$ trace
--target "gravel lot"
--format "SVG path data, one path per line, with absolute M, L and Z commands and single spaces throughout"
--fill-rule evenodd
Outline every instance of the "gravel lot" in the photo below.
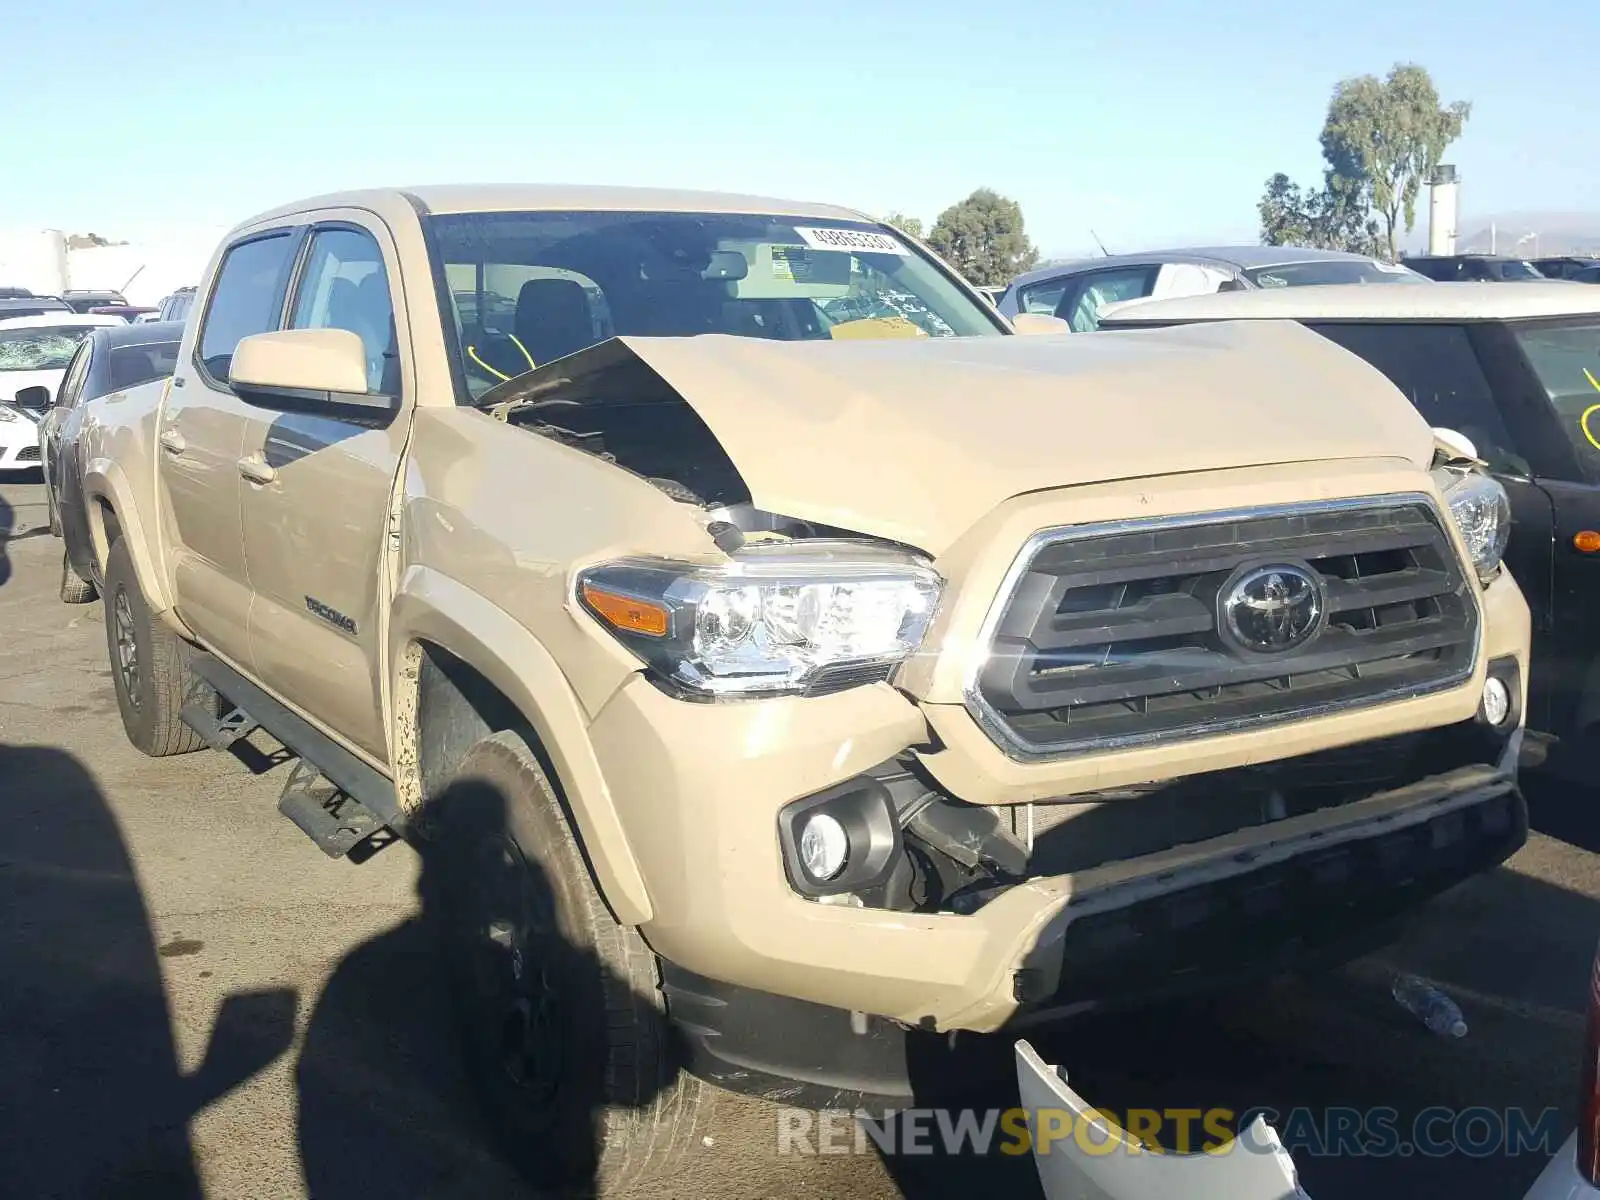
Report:
M 66 608 L 55 599 L 59 542 L 25 531 L 44 522 L 38 486 L 0 485 L 0 526 L 24 535 L 0 542 L 0 1123 L 0 1191 L 7 1195 L 236 1198 L 507 1197 L 526 1195 L 484 1148 L 455 1061 L 434 962 L 417 925 L 414 854 L 396 845 L 362 866 L 326 859 L 273 808 L 286 768 L 259 734 L 238 752 L 146 760 L 124 741 L 107 668 L 100 605 Z M 1428 1106 L 1561 1109 L 1560 1136 L 1570 1131 L 1588 960 L 1600 931 L 1597 797 L 1532 785 L 1536 835 L 1508 867 L 1437 902 L 1394 948 L 1327 978 L 1285 984 L 1257 998 L 1113 1017 L 1037 1040 L 1090 1100 L 1115 1107 L 1389 1106 L 1407 1120 Z M 715 1140 L 675 1185 L 651 1190 L 652 1200 L 810 1196 L 833 1199 L 1038 1196 L 1029 1160 L 779 1156 L 776 1109 L 734 1100 L 721 1110 Z M 1435 1195 L 1518 1198 L 1543 1164 L 1536 1156 L 1300 1158 L 1303 1184 L 1317 1198 Z M 1431 1038 L 1387 999 L 1387 972 L 1395 963 L 1446 983 L 1466 1010 L 1472 1033 L 1461 1042 Z M 1000 1046 L 996 1073 L 972 1079 L 974 1104 L 1010 1104 Z

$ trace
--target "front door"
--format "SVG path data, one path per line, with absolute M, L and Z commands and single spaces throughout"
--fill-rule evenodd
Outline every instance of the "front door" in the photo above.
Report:
M 242 337 L 278 328 L 288 274 L 300 237 L 296 229 L 277 229 L 243 238 L 226 249 L 188 354 L 180 356 L 157 429 L 158 505 L 171 560 L 168 571 L 179 615 L 207 647 L 239 666 L 249 662 L 248 614 L 251 600 L 240 521 L 240 467 L 247 422 L 247 408 L 227 384 L 233 350 Z
M 404 411 L 380 417 L 329 407 L 283 411 L 250 407 L 244 436 L 243 547 L 254 597 L 250 621 L 254 671 L 261 682 L 303 713 L 340 734 L 381 763 L 388 760 L 383 643 L 387 631 L 389 511 L 409 421 Z M 369 393 L 401 396 L 404 373 L 399 347 L 410 343 L 396 334 L 396 257 L 386 229 L 357 213 L 312 228 L 287 311 L 286 328 L 339 328 L 358 333 L 367 352 Z

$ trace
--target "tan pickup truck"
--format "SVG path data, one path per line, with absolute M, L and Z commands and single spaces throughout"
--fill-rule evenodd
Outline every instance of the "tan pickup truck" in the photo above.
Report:
M 201 284 L 172 379 L 85 414 L 81 466 L 118 697 L 128 736 L 151 755 L 221 746 L 259 726 L 298 754 L 279 807 L 327 852 L 361 859 L 400 832 L 422 853 L 424 906 L 438 921 L 460 1002 L 464 1048 L 510 1153 L 541 1183 L 572 1188 L 651 1172 L 698 1139 L 704 1084 L 797 1101 L 908 1097 L 915 1063 L 950 1031 L 992 1032 L 1357 951 L 1431 894 L 1501 862 L 1526 836 L 1515 776 L 1530 629 L 1523 597 L 1499 564 L 1508 519 L 1498 484 L 1456 458 L 1377 370 L 1292 323 L 1226 324 L 1158 332 L 1026 337 L 924 247 L 854 211 L 747 197 L 607 189 L 443 187 L 318 197 L 255 217 L 226 238 Z

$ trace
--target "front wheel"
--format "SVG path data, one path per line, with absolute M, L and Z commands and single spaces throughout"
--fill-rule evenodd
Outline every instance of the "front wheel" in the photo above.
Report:
M 709 1122 L 712 1090 L 677 1069 L 659 985 L 658 962 L 636 932 L 615 922 L 598 893 L 549 777 L 523 737 L 507 732 L 486 737 L 471 747 L 425 821 L 422 893 L 442 937 L 467 1067 L 507 1155 L 535 1185 L 563 1196 L 586 1196 L 639 1184 L 672 1172 Z
M 125 541 L 119 536 L 109 549 L 104 574 L 104 612 L 113 683 L 126 734 L 135 747 L 152 758 L 200 750 L 205 741 L 178 718 L 187 677 L 189 647 L 167 625 L 153 619 L 138 582 Z

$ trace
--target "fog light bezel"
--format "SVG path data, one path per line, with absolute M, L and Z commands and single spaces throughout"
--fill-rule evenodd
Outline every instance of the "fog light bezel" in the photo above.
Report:
M 892 874 L 903 852 L 902 834 L 889 790 L 878 780 L 864 774 L 785 805 L 778 814 L 778 835 L 785 872 L 792 889 L 809 899 L 862 891 L 883 885 Z M 838 822 L 846 835 L 846 859 L 840 871 L 830 879 L 818 880 L 805 866 L 799 847 L 806 822 L 818 814 L 826 814 Z
M 1502 737 L 1508 736 L 1522 725 L 1523 708 L 1520 664 L 1515 657 L 1508 656 L 1491 661 L 1488 665 L 1475 716 L 1480 725 Z M 1504 685 L 1507 697 L 1507 714 L 1498 724 L 1489 719 L 1486 704 L 1488 685 L 1492 679 Z

